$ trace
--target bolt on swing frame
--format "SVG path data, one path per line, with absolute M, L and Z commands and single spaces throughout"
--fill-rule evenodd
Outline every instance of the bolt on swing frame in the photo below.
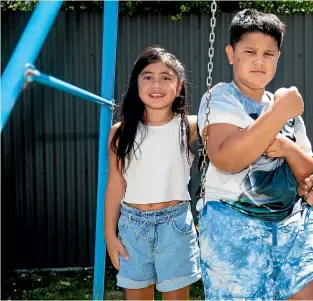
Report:
M 104 1 L 103 20 L 102 74 L 101 81 L 101 97 L 60 80 L 42 73 L 34 69 L 33 65 L 42 47 L 60 9 L 63 2 L 59 0 L 51 1 L 41 0 L 34 11 L 2 75 L 1 80 L 1 125 L 0 132 L 2 132 L 21 91 L 26 82 L 35 81 L 60 90 L 78 97 L 100 104 L 100 122 L 99 145 L 97 201 L 95 247 L 94 270 L 93 300 L 103 300 L 104 290 L 106 247 L 104 233 L 104 199 L 105 191 L 108 175 L 108 153 L 107 144 L 110 128 L 112 124 L 112 110 L 114 94 L 116 53 L 118 18 L 118 1 Z

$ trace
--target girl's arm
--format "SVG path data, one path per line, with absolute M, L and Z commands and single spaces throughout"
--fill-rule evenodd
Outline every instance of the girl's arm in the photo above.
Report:
M 109 136 L 109 142 L 108 146 L 109 150 L 109 169 L 108 180 L 106 189 L 105 204 L 105 233 L 106 239 L 116 236 L 117 223 L 120 215 L 120 204 L 124 196 L 125 188 L 126 184 L 124 179 L 120 171 L 116 165 L 116 154 L 112 151 L 111 146 L 111 141 L 113 137 L 115 132 L 121 124 L 119 123 L 112 126 Z
M 197 119 L 197 115 L 189 115 L 188 117 L 188 121 L 190 129 L 190 139 L 189 144 L 191 145 L 198 137 Z
M 111 141 L 115 132 L 121 124 L 115 124 L 112 128 L 109 135 L 109 142 L 108 146 L 109 150 L 109 170 L 108 181 L 106 189 L 105 204 L 105 236 L 107 245 L 107 249 L 112 262 L 115 268 L 119 270 L 119 253 L 126 259 L 128 259 L 128 256 L 122 244 L 117 236 L 117 227 L 118 221 L 120 214 L 120 204 L 124 196 L 125 186 L 126 188 L 126 183 L 120 171 L 116 165 L 116 156 L 111 149 Z

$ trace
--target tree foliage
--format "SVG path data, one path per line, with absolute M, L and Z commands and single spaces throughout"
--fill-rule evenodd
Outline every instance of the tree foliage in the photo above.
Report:
M 183 1 L 119 1 L 119 14 L 132 16 L 141 15 L 145 15 L 149 13 L 158 13 L 169 14 L 174 22 L 181 19 L 184 15 L 192 13 L 203 14 L 209 14 L 211 10 L 211 1 L 190 1 L 187 0 Z M 219 12 L 235 12 L 241 9 L 248 8 L 254 8 L 261 11 L 279 14 L 296 14 L 313 13 L 313 0 L 295 0 L 293 1 L 285 0 L 279 1 L 217 1 Z M 102 11 L 103 7 L 103 1 L 88 1 L 66 0 L 63 3 L 61 10 L 66 11 L 73 11 L 77 12 L 86 11 Z M 2 11 L 32 11 L 39 1 L 34 0 L 22 1 L 12 0 L 7 1 L 1 1 L 1 7 Z
M 286 1 L 245 1 L 241 2 L 240 7 L 241 8 L 254 8 L 261 11 L 266 12 L 280 14 L 286 14 L 290 15 L 295 14 L 313 13 L 313 1 L 311 0 L 288 1 L 284 0 Z

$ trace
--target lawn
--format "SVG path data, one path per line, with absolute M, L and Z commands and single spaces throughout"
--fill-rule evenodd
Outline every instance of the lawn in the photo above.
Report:
M 84 268 L 86 269 L 71 271 L 42 271 L 38 270 L 34 271 L 2 271 L 1 290 L 1 300 L 87 300 L 92 300 L 93 280 L 93 268 Z M 123 290 L 115 285 L 115 278 L 116 272 L 114 268 L 107 267 L 106 271 L 105 284 L 105 300 L 124 300 L 124 294 Z M 193 300 L 204 300 L 202 283 L 199 281 L 192 285 L 190 297 Z M 161 294 L 156 292 L 155 300 L 161 300 Z

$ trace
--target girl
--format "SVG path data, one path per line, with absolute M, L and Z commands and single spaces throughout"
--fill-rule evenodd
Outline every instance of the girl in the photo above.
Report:
M 197 137 L 196 116 L 187 116 L 187 84 L 184 68 L 175 56 L 161 48 L 149 47 L 141 53 L 134 65 L 122 107 L 121 122 L 112 126 L 109 139 L 109 173 L 105 203 L 105 233 L 108 252 L 113 264 L 119 271 L 117 275 L 117 285 L 126 289 L 126 299 L 154 300 L 154 286 L 163 293 L 163 299 L 172 300 L 189 300 L 189 285 L 201 278 L 199 267 L 199 252 L 195 228 L 189 202 L 190 198 L 187 187 L 190 177 L 190 169 L 193 158 L 189 146 Z M 118 224 L 118 234 L 115 232 Z

